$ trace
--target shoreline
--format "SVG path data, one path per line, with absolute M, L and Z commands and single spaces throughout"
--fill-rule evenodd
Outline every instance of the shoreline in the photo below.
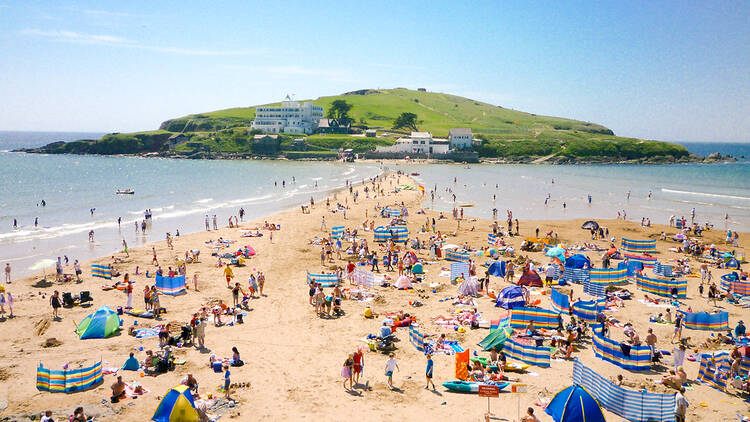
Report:
M 242 229 L 221 228 L 215 232 L 198 232 L 176 238 L 174 251 L 161 239 L 133 249 L 119 270 L 131 273 L 135 265 L 150 269 L 151 247 L 155 247 L 164 270 L 184 249 L 201 248 L 201 263 L 188 265 L 188 279 L 195 272 L 200 272 L 199 293 L 191 288 L 185 296 L 162 296 L 161 304 L 169 310 L 163 321 L 185 321 L 199 305 L 214 297 L 231 302 L 231 296 L 204 240 L 220 237 L 236 240 L 234 248 L 250 243 L 258 253 L 246 266 L 233 269 L 243 289 L 248 285 L 243 279 L 256 267 L 267 275 L 266 296 L 252 301 L 243 325 L 207 328 L 207 347 L 218 356 L 228 356 L 232 345 L 238 346 L 247 365 L 232 369 L 232 382 L 250 382 L 251 386 L 232 393 L 241 403 L 234 411 L 263 420 L 318 419 L 341 420 L 355 413 L 372 420 L 383 420 L 397 415 L 405 421 L 423 417 L 460 420 L 479 419 L 484 412 L 484 402 L 473 395 L 457 395 L 439 387 L 437 394 L 423 388 L 424 357 L 408 341 L 408 332 L 400 329 L 397 356 L 401 370 L 393 377 L 400 392 L 390 391 L 385 385 L 381 369 L 386 358 L 378 353 L 366 353 L 363 385 L 350 394 L 341 388 L 340 366 L 347 354 L 363 344 L 361 337 L 378 330 L 380 319 L 368 320 L 361 317 L 366 304 L 346 299 L 343 304 L 345 316 L 327 320 L 314 316 L 307 302 L 305 272 L 331 268 L 330 263 L 321 268 L 317 247 L 306 244 L 312 236 L 324 236 L 320 218 L 325 216 L 328 228 L 343 223 L 348 227 L 357 227 L 363 219 L 374 219 L 377 226 L 387 220 L 373 216 L 373 206 L 405 202 L 411 212 L 408 224 L 411 234 L 424 240 L 427 234 L 417 233 L 425 218 L 438 215 L 426 209 L 427 215 L 417 215 L 418 206 L 426 199 L 414 190 L 366 200 L 361 186 L 356 186 L 361 198 L 355 206 L 347 190 L 335 192 L 339 201 L 347 201 L 351 208 L 345 220 L 318 200 L 310 215 L 291 209 L 241 223 Z M 16 328 L 21 336 L 0 339 L 0 345 L 15 366 L 3 365 L 0 370 L 7 377 L 0 381 L 0 393 L 11 406 L 0 415 L 27 414 L 46 409 L 68 409 L 79 404 L 101 415 L 97 420 L 148 420 L 158 404 L 157 398 L 189 372 L 195 374 L 202 391 L 219 394 L 213 386 L 220 383 L 220 374 L 213 374 L 206 364 L 209 356 L 190 347 L 175 350 L 188 363 L 160 376 L 140 378 L 136 372 L 121 372 L 126 382 L 139 381 L 152 392 L 136 400 L 113 405 L 99 405 L 114 377 L 105 375 L 104 384 L 88 391 L 68 395 L 36 392 L 32 380 L 34 369 L 39 362 L 54 370 L 66 363 L 86 365 L 102 357 L 109 366 L 119 366 L 132 350 L 140 360 L 144 354 L 137 348 L 155 349 L 156 338 L 138 340 L 124 332 L 136 319 L 126 315 L 121 335 L 107 339 L 78 340 L 71 330 L 71 320 L 78 321 L 104 303 L 113 308 L 126 302 L 122 292 L 97 289 L 104 281 L 89 277 L 88 265 L 106 260 L 102 258 L 85 263 L 83 284 L 53 284 L 55 289 L 90 290 L 95 301 L 92 308 L 62 309 L 63 321 L 51 322 L 45 334 L 35 335 L 33 325 L 50 314 L 47 297 L 40 297 L 40 291 L 49 294 L 52 288 L 25 287 L 35 280 L 31 277 L 16 280 L 7 287 L 17 295 L 16 318 L 5 322 L 7 329 Z M 443 261 L 425 265 L 427 282 L 439 282 L 439 293 L 401 291 L 390 288 L 375 288 L 380 299 L 369 303 L 377 313 L 401 310 L 417 314 L 421 332 L 443 333 L 470 349 L 487 334 L 487 330 L 445 331 L 430 321 L 435 315 L 452 313 L 457 309 L 442 298 L 455 296 L 455 287 L 439 276 L 440 268 L 450 263 Z M 532 406 L 538 394 L 548 396 L 569 385 L 571 362 L 554 362 L 551 368 L 530 368 L 531 373 L 511 375 L 529 386 L 530 394 L 521 395 L 522 407 Z M 580 229 L 580 220 L 521 220 L 521 236 L 509 239 L 519 254 L 530 256 L 537 262 L 547 263 L 542 253 L 521 253 L 518 244 L 539 225 L 543 231 L 554 230 L 569 244 L 587 241 L 587 232 Z M 691 403 L 689 416 L 701 418 L 731 416 L 742 407 L 728 404 L 713 406 L 728 397 L 700 383 L 686 396 Z M 467 217 L 451 243 L 486 246 L 489 220 Z M 623 234 L 642 238 L 660 231 L 664 226 L 642 228 L 636 223 L 617 220 L 599 220 L 619 239 Z M 281 225 L 271 244 L 267 235 L 260 238 L 239 238 L 241 230 L 265 219 Z M 593 356 L 590 347 L 576 354 L 586 365 L 609 377 L 624 371 Z M 453 378 L 453 356 L 435 356 L 436 385 Z M 493 401 L 493 410 L 502 414 L 515 414 L 517 396 L 504 393 Z M 632 319 L 641 331 L 648 315 L 632 313 L 640 304 L 634 300 L 614 317 Z M 476 299 L 477 307 L 489 321 L 502 313 L 485 297 Z M 457 228 L 456 220 L 438 220 L 438 229 L 449 235 Z M 637 382 L 660 375 L 625 372 L 627 380 Z M 64 343 L 51 349 L 38 344 L 50 336 Z M 662 344 L 669 338 L 670 327 L 656 326 Z M 136 276 L 135 293 L 154 280 Z M 380 174 L 384 184 L 399 185 L 392 173 Z M 659 242 L 660 260 L 678 256 L 664 250 L 665 242 Z M 697 343 L 711 333 L 690 331 Z M 414 309 L 407 304 L 419 297 L 425 306 Z M 689 379 L 696 377 L 697 364 L 689 363 Z M 690 303 L 697 309 L 703 309 L 702 300 L 693 297 Z M 721 239 L 722 231 L 709 232 L 707 239 Z M 742 249 L 747 250 L 747 233 L 741 233 Z M 493 291 L 506 284 L 492 278 Z M 22 380 L 15 388 L 8 382 L 16 377 Z M 139 327 L 157 322 L 139 319 Z M 699 400 L 711 403 L 709 408 L 698 407 Z M 694 278 L 689 287 L 692 296 L 696 295 Z M 371 244 L 373 234 L 364 231 L 364 237 Z M 137 293 L 134 302 L 141 307 L 142 299 Z M 577 296 L 581 296 L 580 286 L 574 286 Z M 643 296 L 631 283 L 628 288 Z M 427 260 L 425 250 L 416 253 Z M 596 261 L 599 253 L 588 253 Z M 737 312 L 732 312 L 731 322 L 736 320 Z M 415 181 L 400 175 L 408 184 Z M 29 359 L 12 359 L 29 354 Z
M 635 159 L 612 159 L 604 157 L 579 158 L 543 156 L 517 157 L 479 157 L 478 161 L 469 164 L 517 164 L 540 165 L 620 165 L 625 164 L 638 165 L 717 164 L 738 162 L 737 158 L 729 155 L 714 157 L 708 156 L 704 157 L 692 154 L 686 158 L 673 159 L 662 157 Z M 298 157 L 281 155 L 262 155 L 250 153 L 212 152 L 191 153 L 173 152 L 155 152 L 128 154 L 89 154 L 57 153 L 45 151 L 41 148 L 25 148 L 8 151 L 14 153 L 85 156 L 119 157 L 157 158 L 180 159 L 213 160 L 273 160 L 306 161 L 339 161 L 335 151 L 330 151 L 328 155 L 318 156 L 314 154 Z M 356 158 L 357 162 L 413 162 L 432 164 L 466 164 L 466 161 L 435 158 L 414 158 L 407 161 L 402 158 L 389 158 L 385 159 L 371 158 Z

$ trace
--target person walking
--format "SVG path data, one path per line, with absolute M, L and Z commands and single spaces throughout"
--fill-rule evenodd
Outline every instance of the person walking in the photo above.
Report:
M 433 362 L 431 354 L 427 354 L 426 356 L 427 360 L 426 369 L 425 376 L 426 374 L 426 384 L 425 389 L 428 389 L 431 384 L 434 391 L 436 388 L 434 383 L 432 379 L 433 378 L 433 374 L 434 362 Z
M 227 288 L 231 288 L 230 283 L 234 275 L 230 265 L 228 264 L 227 264 L 224 270 L 224 274 L 226 279 L 227 284 Z
M 683 322 L 683 314 L 680 312 L 675 312 L 674 329 L 674 330 L 673 336 L 671 341 L 673 344 L 676 336 L 678 343 L 681 339 L 682 330 Z
M 194 289 L 195 291 L 199 291 L 198 286 L 198 272 L 194 273 L 193 278 Z
M 125 239 L 122 240 L 123 250 L 126 255 L 126 257 L 130 257 L 129 256 L 128 246 L 127 243 Z
M 400 369 L 395 358 L 395 354 L 391 353 L 388 360 L 386 361 L 385 374 L 387 378 L 388 387 L 392 389 L 394 388 L 392 378 L 393 374 L 395 370 L 400 370 Z
M 8 284 L 12 283 L 11 282 L 11 265 L 8 263 L 6 263 L 5 270 L 5 282 Z
M 215 215 L 213 215 L 213 228 L 214 230 L 218 230 L 217 221 L 217 216 Z
M 230 399 L 231 381 L 230 376 L 231 374 L 229 370 L 229 366 L 225 364 L 223 367 L 224 371 L 224 382 L 225 398 Z
M 56 289 L 50 299 L 50 303 L 52 308 L 53 308 L 53 319 L 56 320 L 60 319 L 58 312 L 59 308 L 61 308 L 62 304 L 59 294 L 59 293 Z

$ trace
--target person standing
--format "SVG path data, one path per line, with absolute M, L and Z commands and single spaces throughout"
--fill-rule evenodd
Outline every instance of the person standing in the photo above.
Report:
M 229 370 L 229 366 L 225 364 L 223 368 L 225 372 L 224 373 L 224 382 L 225 398 L 229 399 L 230 398 L 231 382 L 230 376 L 231 374 Z
M 62 304 L 60 298 L 59 293 L 56 289 L 50 299 L 50 303 L 52 308 L 53 308 L 53 319 L 57 320 L 59 317 L 58 311 Z
M 123 248 L 124 253 L 125 251 L 126 257 L 130 257 L 129 256 L 128 246 L 127 243 L 125 239 L 124 238 L 122 242 Z
M 125 309 L 132 309 L 132 305 L 133 287 L 132 283 L 129 278 L 129 274 L 126 273 L 124 276 L 124 280 L 123 280 L 126 285 L 125 287 L 125 291 L 127 295 L 127 300 Z
M 198 273 L 196 272 L 193 277 L 194 289 L 195 291 L 199 291 L 198 286 Z
M 672 342 L 673 344 L 676 336 L 678 343 L 681 339 L 682 327 L 683 315 L 681 312 L 675 312 L 674 327 L 674 333 L 672 338 Z
M 8 263 L 6 263 L 5 270 L 5 282 L 8 284 L 12 283 L 11 282 L 11 265 Z
M 206 214 L 205 217 L 205 227 L 206 231 L 210 231 L 209 218 L 208 214 Z
M 15 299 L 13 295 L 12 295 L 10 291 L 8 291 L 6 295 L 7 302 L 9 309 L 9 317 L 12 318 L 14 317 L 13 310 L 14 303 Z
M 213 228 L 214 230 L 218 230 L 217 223 L 217 217 L 214 213 L 213 218 Z
M 152 263 L 153 265 L 158 266 L 157 252 L 156 251 L 154 246 L 152 246 Z
M 359 378 L 363 370 L 364 362 L 364 355 L 361 347 L 357 347 L 359 348 L 354 352 L 353 357 L 353 368 L 352 366 L 353 371 L 352 376 L 354 385 L 359 384 Z
M 436 388 L 434 382 L 432 381 L 433 375 L 434 361 L 433 363 L 432 356 L 429 354 L 426 355 L 427 360 L 426 369 L 425 376 L 426 374 L 426 384 L 425 389 L 428 389 L 431 383 L 434 391 Z
M 231 267 L 228 263 L 224 269 L 224 273 L 226 280 L 227 284 L 227 288 L 231 288 L 230 283 L 234 275 L 232 271 Z
M 74 263 L 74 269 L 77 279 L 78 282 L 81 282 L 81 278 L 80 277 L 82 273 L 82 271 L 78 260 L 75 260 Z
M 344 388 L 347 389 L 347 380 L 349 384 L 348 388 L 350 391 L 353 387 L 352 383 L 353 381 L 353 364 L 354 366 L 353 354 L 349 354 L 343 365 L 341 371 L 341 375 L 344 379 L 343 384 Z
M 685 390 L 684 386 L 680 386 L 679 390 L 675 392 L 675 422 L 685 422 L 686 418 L 686 414 L 689 404 L 684 396 Z
M 394 388 L 392 378 L 393 374 L 395 370 L 400 370 L 400 369 L 395 358 L 395 354 L 391 353 L 388 360 L 386 361 L 385 374 L 387 378 L 388 387 L 392 389 Z

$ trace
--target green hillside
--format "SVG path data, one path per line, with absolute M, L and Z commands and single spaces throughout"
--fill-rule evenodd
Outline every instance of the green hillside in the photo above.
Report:
M 657 163 L 695 160 L 683 145 L 615 136 L 609 128 L 593 123 L 527 113 L 448 94 L 396 88 L 380 90 L 362 90 L 310 100 L 328 110 L 334 101 L 342 100 L 352 106 L 349 115 L 359 136 L 340 134 L 318 134 L 309 136 L 301 143 L 293 140 L 304 136 L 297 134 L 284 134 L 274 143 L 255 143 L 251 140 L 257 132 L 249 129 L 257 106 L 233 108 L 191 115 L 164 121 L 158 131 L 106 135 L 98 140 L 83 140 L 66 143 L 60 142 L 30 151 L 50 153 L 131 154 L 158 153 L 163 155 L 196 158 L 224 158 L 262 156 L 285 156 L 289 158 L 334 158 L 338 149 L 352 149 L 371 158 L 389 158 L 372 153 L 377 145 L 390 145 L 401 135 L 392 129 L 395 119 L 404 112 L 417 115 L 419 131 L 430 131 L 435 137 L 447 137 L 450 128 L 469 127 L 483 142 L 468 154 L 457 154 L 451 159 L 460 160 L 495 159 L 506 162 L 587 163 L 626 162 Z M 378 138 L 367 138 L 361 135 L 363 129 L 378 129 Z M 177 134 L 181 134 L 179 142 L 169 140 Z
M 328 109 L 333 101 L 342 99 L 353 106 L 350 114 L 355 122 L 370 127 L 389 129 L 397 116 L 405 111 L 417 114 L 421 122 L 419 130 L 432 132 L 434 136 L 446 137 L 450 128 L 459 127 L 470 127 L 475 134 L 480 134 L 493 139 L 527 139 L 534 138 L 546 132 L 574 131 L 602 135 L 614 135 L 611 130 L 600 125 L 562 118 L 536 115 L 505 108 L 453 95 L 397 88 L 381 90 L 362 90 L 335 96 L 322 97 L 311 101 Z M 238 126 L 245 126 L 254 118 L 255 107 L 228 109 L 191 115 L 167 121 L 161 124 L 161 129 L 177 132 L 182 131 L 209 131 Z

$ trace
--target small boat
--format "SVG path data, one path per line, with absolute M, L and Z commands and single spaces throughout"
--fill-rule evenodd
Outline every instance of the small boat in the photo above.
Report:
M 135 193 L 134 190 L 130 189 L 126 189 L 124 190 L 118 189 L 117 191 L 116 189 L 116 194 L 121 195 L 123 194 L 132 195 Z
M 457 380 L 453 381 L 446 382 L 442 384 L 442 385 L 449 390 L 453 391 L 469 393 L 478 393 L 479 387 L 481 385 L 495 385 L 501 390 L 511 384 L 507 382 L 501 382 L 497 383 L 493 382 L 482 383 L 478 382 L 472 382 Z
M 458 206 L 464 208 L 470 207 L 472 207 L 475 205 L 473 204 L 462 204 Z
M 412 176 L 418 176 L 421 174 L 419 173 L 413 172 L 409 174 Z

